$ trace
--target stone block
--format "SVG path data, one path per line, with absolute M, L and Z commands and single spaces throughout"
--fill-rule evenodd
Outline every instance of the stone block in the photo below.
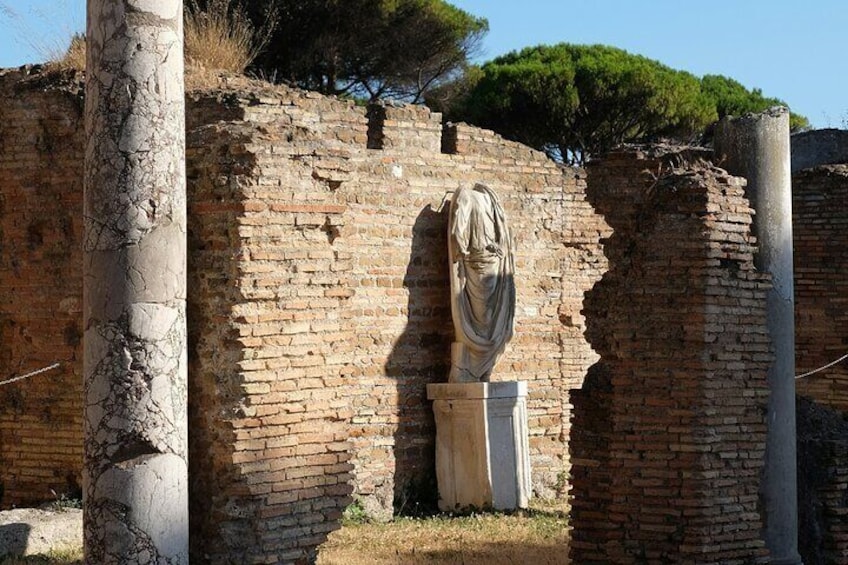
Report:
M 488 383 L 441 383 L 427 385 L 428 397 L 433 403 L 437 431 L 436 444 L 436 464 L 440 510 L 447 511 L 475 508 L 491 508 L 499 510 L 511 510 L 528 506 L 531 491 L 527 412 L 526 404 L 527 386 L 526 381 Z

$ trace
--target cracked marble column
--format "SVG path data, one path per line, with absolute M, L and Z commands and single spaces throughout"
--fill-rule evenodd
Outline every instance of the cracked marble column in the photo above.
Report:
M 755 211 L 754 230 L 760 248 L 755 258 L 756 269 L 772 274 L 772 286 L 767 295 L 767 328 L 776 358 L 767 375 L 770 393 L 767 410 L 768 427 L 763 480 L 760 488 L 765 528 L 764 538 L 771 555 L 771 565 L 801 565 L 798 549 L 798 529 L 795 396 L 794 289 L 789 110 L 778 107 L 762 113 L 733 119 L 725 118 L 716 126 L 715 149 L 719 164 L 732 174 L 745 177 L 747 181 L 746 194 Z
M 188 563 L 185 278 L 186 246 L 182 0 L 87 0 L 87 24 L 85 200 L 85 232 L 84 243 L 85 405 L 84 530 L 86 563 Z

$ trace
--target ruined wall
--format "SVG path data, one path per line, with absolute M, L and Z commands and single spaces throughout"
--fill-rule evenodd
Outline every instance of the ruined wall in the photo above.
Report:
M 0 381 L 60 362 L 60 368 L 22 381 L 0 387 L 0 506 L 5 507 L 37 503 L 65 495 L 79 498 L 82 457 L 82 260 L 81 256 L 83 159 L 82 110 L 80 86 L 67 77 L 53 77 L 52 81 L 14 71 L 0 72 L 0 185 Z
M 342 510 L 350 503 L 352 459 L 347 426 L 351 416 L 349 353 L 353 347 L 349 308 L 351 258 L 333 244 L 343 224 L 344 204 L 333 190 L 349 156 L 341 141 L 348 135 L 365 145 L 365 122 L 361 114 L 342 114 L 349 105 L 327 100 L 324 115 L 309 112 L 301 123 L 293 98 L 308 108 L 311 98 L 301 93 L 280 91 L 272 98 L 230 99 L 196 94 L 198 105 L 233 104 L 242 119 L 196 126 L 218 113 L 190 111 L 189 161 L 190 199 L 190 325 L 192 332 L 190 368 L 192 516 L 196 516 L 192 540 L 194 557 L 214 562 L 292 562 L 310 558 L 330 530 L 337 529 Z
M 796 173 L 793 177 L 793 236 L 795 249 L 796 355 L 796 372 L 800 374 L 824 366 L 848 353 L 848 253 L 848 165 L 828 165 Z M 796 393 L 844 412 L 848 412 L 848 364 L 843 362 L 812 376 L 796 381 Z
M 597 241 L 608 228 L 584 200 L 582 174 L 558 167 L 539 153 L 466 125 L 449 126 L 445 144 L 439 115 L 422 108 L 385 106 L 366 111 L 346 103 L 286 89 L 196 94 L 190 106 L 190 123 L 202 123 L 211 114 L 230 118 L 191 129 L 189 158 L 192 195 L 192 316 L 193 322 L 192 377 L 192 453 L 214 453 L 212 459 L 192 468 L 194 514 L 204 516 L 204 552 L 217 562 L 235 554 L 252 558 L 273 553 L 284 561 L 310 556 L 354 494 L 378 518 L 433 502 L 434 427 L 425 384 L 447 380 L 451 335 L 445 204 L 451 191 L 466 183 L 486 182 L 500 194 L 512 227 L 517 250 L 518 306 L 516 337 L 495 371 L 495 379 L 529 379 L 531 444 L 537 491 L 549 495 L 568 466 L 565 441 L 568 431 L 567 389 L 579 387 L 586 367 L 596 358 L 582 336 L 581 300 L 606 264 Z
M 842 412 L 799 396 L 797 402 L 798 493 L 799 503 L 799 551 L 805 565 L 839 565 L 848 562 L 848 485 L 848 424 Z
M 795 249 L 796 373 L 801 374 L 827 365 L 848 353 L 848 323 L 846 286 L 848 279 L 848 165 L 825 165 L 795 173 L 793 177 L 793 236 Z M 845 439 L 846 424 L 845 416 L 848 411 L 848 364 L 841 362 L 813 375 L 797 380 L 798 414 L 799 549 L 805 563 L 813 565 L 845 563 L 848 558 L 848 528 L 845 521 L 848 509 L 848 443 Z
M 194 557 L 215 562 L 244 561 L 290 562 L 310 558 L 355 494 L 375 516 L 411 510 L 435 500 L 433 476 L 434 426 L 424 384 L 447 380 L 451 334 L 446 257 L 446 204 L 451 191 L 467 183 L 487 182 L 502 198 L 517 243 L 518 301 L 516 336 L 496 369 L 495 378 L 530 380 L 529 414 L 536 493 L 552 497 L 568 470 L 569 389 L 580 387 L 585 370 L 596 358 L 583 337 L 582 296 L 606 268 L 598 240 L 609 231 L 584 198 L 585 179 L 580 171 L 560 168 L 542 154 L 463 124 L 443 128 L 440 117 L 423 108 L 387 106 L 367 109 L 319 95 L 238 80 L 229 87 L 190 94 L 187 107 L 189 219 L 190 431 L 192 538 Z M 80 246 L 82 157 L 79 86 L 44 90 L 52 78 L 9 75 L 0 80 L 6 102 L 0 122 L 2 261 L 2 377 L 59 360 L 63 370 L 0 390 L 0 449 L 5 493 L 1 505 L 51 498 L 46 487 L 73 491 L 81 463 Z M 22 478 L 35 477 L 28 492 Z
M 353 178 L 338 188 L 349 207 L 339 243 L 353 258 L 352 282 L 355 292 L 351 302 L 357 336 L 352 375 L 356 382 L 352 436 L 357 467 L 357 494 L 375 495 L 384 508 L 405 507 L 435 502 L 433 424 L 430 404 L 425 398 L 426 383 L 447 381 L 452 334 L 447 269 L 447 209 L 451 191 L 466 183 L 484 182 L 498 192 L 510 223 L 516 250 L 517 315 L 515 337 L 494 372 L 494 380 L 530 380 L 529 415 L 531 455 L 536 493 L 552 495 L 558 476 L 567 472 L 566 447 L 569 408 L 565 391 L 579 386 L 586 368 L 595 357 L 582 335 L 581 298 L 605 266 L 597 241 L 606 228 L 584 200 L 584 180 L 579 172 L 561 169 L 538 153 L 484 131 L 463 125 L 448 126 L 443 146 L 440 116 L 419 108 L 384 107 L 379 118 L 381 147 L 354 160 Z M 562 325 L 562 317 L 574 318 L 568 327 Z M 375 139 L 373 120 L 369 139 Z
M 537 152 L 464 124 L 442 126 L 439 115 L 422 108 L 388 106 L 366 109 L 310 93 L 240 82 L 230 87 L 194 93 L 188 99 L 190 394 L 193 552 L 202 560 L 288 562 L 311 558 L 354 495 L 377 517 L 433 501 L 433 422 L 424 384 L 446 380 L 452 334 L 447 282 L 446 203 L 452 190 L 467 183 L 485 182 L 501 195 L 515 238 L 518 295 L 516 335 L 495 371 L 496 380 L 528 379 L 534 490 L 548 497 L 572 475 L 576 563 L 717 560 L 730 563 L 762 558 L 756 497 L 764 439 L 765 368 L 769 361 L 762 309 L 765 280 L 751 271 L 750 210 L 737 180 L 707 166 L 685 167 L 692 154 L 623 152 L 593 166 L 588 181 L 595 204 L 617 228 L 606 251 L 612 267 L 585 307 L 594 318 L 588 333 L 605 358 L 584 374 L 597 357 L 584 339 L 583 297 L 608 266 L 599 243 L 611 231 L 585 200 L 587 177 L 581 170 L 561 169 Z M 81 315 L 82 123 L 78 83 L 6 72 L 0 86 L 0 380 L 58 361 L 60 370 L 0 389 L 0 506 L 50 500 L 52 492 L 77 494 L 82 450 Z M 799 373 L 845 353 L 841 336 L 846 169 L 836 165 L 796 175 L 795 191 Z M 799 384 L 799 391 L 844 410 L 844 372 L 837 368 Z M 833 479 L 823 493 L 838 516 L 843 451 L 833 451 Z M 567 452 L 572 418 L 569 389 L 575 402 L 571 469 Z
M 754 563 L 767 561 L 758 509 L 758 493 L 766 435 L 767 369 L 772 359 L 765 327 L 765 295 L 769 278 L 754 271 L 755 244 L 750 232 L 752 212 L 744 195 L 744 181 L 704 163 L 688 163 L 695 156 L 670 150 L 654 150 L 650 155 L 635 149 L 608 156 L 588 167 L 588 197 L 615 230 L 605 246 L 610 269 L 586 297 L 587 336 L 602 358 L 590 369 L 584 389 L 573 394 L 575 405 L 571 446 L 573 470 L 571 559 L 576 563 Z

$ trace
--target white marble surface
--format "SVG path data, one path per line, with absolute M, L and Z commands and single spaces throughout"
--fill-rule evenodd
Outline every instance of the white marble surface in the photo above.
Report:
M 433 407 L 437 426 L 436 463 L 440 510 L 458 511 L 472 508 L 510 510 L 528 507 L 531 492 L 527 413 L 526 402 L 527 382 L 489 383 L 444 383 L 428 385 L 428 398 L 434 401 Z

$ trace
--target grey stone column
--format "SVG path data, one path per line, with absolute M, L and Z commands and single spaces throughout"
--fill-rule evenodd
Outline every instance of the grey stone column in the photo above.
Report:
M 789 112 L 784 108 L 774 108 L 764 113 L 721 121 L 716 131 L 715 146 L 718 164 L 732 174 L 745 177 L 748 181 L 746 194 L 756 212 L 753 225 L 760 249 L 755 259 L 757 269 L 772 274 L 773 286 L 767 296 L 767 323 L 769 336 L 775 353 L 775 361 L 768 374 L 770 393 L 767 413 L 768 429 L 763 482 L 761 486 L 765 528 L 764 536 L 774 564 L 801 564 L 797 540 L 798 520 L 797 509 L 794 341 L 794 292 Z
M 84 529 L 86 563 L 188 563 L 185 281 L 186 243 L 182 0 L 88 0 L 85 122 L 87 139 L 85 164 L 84 307 L 85 341 L 84 347 L 85 401 Z

